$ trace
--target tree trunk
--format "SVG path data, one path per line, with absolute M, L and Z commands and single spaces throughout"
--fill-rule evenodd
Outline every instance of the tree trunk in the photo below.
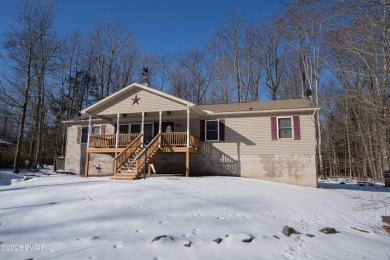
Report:
M 14 173 L 19 173 L 20 171 L 20 166 L 21 150 L 24 132 L 25 121 L 26 117 L 28 99 L 30 87 L 31 78 L 31 70 L 32 50 L 32 46 L 30 46 L 28 52 L 28 56 L 26 70 L 26 81 L 24 93 L 23 98 L 22 109 L 20 117 L 20 124 L 18 132 L 17 143 L 15 151 L 14 165 L 13 170 Z

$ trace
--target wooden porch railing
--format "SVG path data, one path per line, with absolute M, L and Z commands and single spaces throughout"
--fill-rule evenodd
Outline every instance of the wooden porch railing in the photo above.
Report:
M 166 132 L 161 134 L 161 147 L 187 147 L 187 132 Z M 111 134 L 107 135 L 90 135 L 90 148 L 115 148 L 116 144 L 116 134 Z M 118 148 L 126 148 L 128 145 L 141 136 L 141 134 L 118 134 Z M 199 147 L 199 137 L 190 135 L 190 147 L 197 148 Z
M 187 145 L 186 132 L 169 132 L 167 133 L 162 133 L 161 136 L 161 147 L 184 147 Z
M 190 135 L 190 146 L 193 148 L 198 149 L 199 147 L 200 138 L 197 136 Z
M 89 143 L 91 148 L 115 148 L 116 146 L 116 134 L 111 134 L 107 135 L 90 135 L 90 143 Z M 140 134 L 119 134 L 118 137 L 118 147 L 125 147 L 130 143 L 140 136 Z
M 138 134 L 138 136 L 129 144 L 127 146 L 123 151 L 114 158 L 114 175 L 116 175 L 118 171 L 119 168 L 136 152 L 141 145 L 142 135 L 143 134 Z
M 138 158 L 136 166 L 137 177 L 139 177 L 138 175 L 140 174 L 141 170 L 145 163 L 145 156 L 146 158 L 146 160 L 150 160 L 151 158 L 158 150 L 160 142 L 159 143 L 160 136 L 161 134 L 159 133 L 154 137 L 148 145 L 147 149 L 145 149 L 144 149 L 143 153 Z M 146 157 L 145 154 L 145 150 L 146 150 Z
M 171 132 L 169 133 L 162 133 L 161 136 L 161 147 L 186 147 L 187 145 L 187 132 Z M 190 146 L 194 148 L 198 148 L 199 146 L 199 137 L 191 135 L 190 136 Z

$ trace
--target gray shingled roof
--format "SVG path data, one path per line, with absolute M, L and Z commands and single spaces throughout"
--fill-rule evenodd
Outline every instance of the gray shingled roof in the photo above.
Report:
M 314 109 L 318 108 L 315 104 L 310 105 L 309 99 L 303 98 L 305 99 L 276 100 L 270 101 L 251 102 L 241 103 L 214 104 L 210 105 L 198 105 L 197 107 L 202 110 L 210 111 L 213 113 L 235 112 L 254 111 L 279 110 L 292 109 L 299 109 L 306 108 L 310 109 L 310 108 Z
M 305 98 L 301 99 L 278 100 L 268 101 L 253 102 L 237 103 L 218 104 L 206 105 L 197 105 L 193 107 L 199 112 L 203 111 L 207 113 L 213 114 L 226 113 L 245 112 L 266 111 L 289 110 L 305 109 L 314 110 L 320 108 L 312 103 L 311 106 L 309 100 Z M 71 123 L 83 121 L 88 121 L 89 115 L 83 115 L 81 116 L 63 121 L 65 123 Z M 95 117 L 92 117 L 93 120 L 101 120 Z

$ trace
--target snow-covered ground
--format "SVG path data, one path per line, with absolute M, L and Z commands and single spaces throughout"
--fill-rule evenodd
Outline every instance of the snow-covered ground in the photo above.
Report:
M 390 259 L 390 237 L 381 230 L 381 216 L 390 215 L 385 208 L 373 211 L 361 206 L 365 203 L 362 199 L 381 199 L 390 195 L 390 189 L 380 185 L 360 187 L 352 184 L 323 183 L 320 189 L 281 184 L 259 180 L 229 177 L 205 177 L 199 178 L 169 177 L 154 177 L 131 182 L 123 181 L 113 181 L 106 177 L 98 178 L 84 178 L 66 175 L 43 175 L 24 181 L 14 181 L 12 185 L 5 186 L 10 180 L 19 177 L 3 170 L 0 174 L 0 259 L 209 259 Z M 288 237 L 280 233 L 285 225 L 292 227 L 298 232 Z M 333 227 L 340 233 L 324 234 L 318 231 L 325 227 Z M 152 242 L 155 237 L 164 235 L 160 240 Z M 212 240 L 221 239 L 219 244 Z M 310 238 L 306 234 L 315 235 Z

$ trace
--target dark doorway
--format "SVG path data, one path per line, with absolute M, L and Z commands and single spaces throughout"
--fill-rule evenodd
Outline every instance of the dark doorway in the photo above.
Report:
M 162 122 L 162 132 L 174 132 L 174 122 L 170 121 L 172 122 Z

